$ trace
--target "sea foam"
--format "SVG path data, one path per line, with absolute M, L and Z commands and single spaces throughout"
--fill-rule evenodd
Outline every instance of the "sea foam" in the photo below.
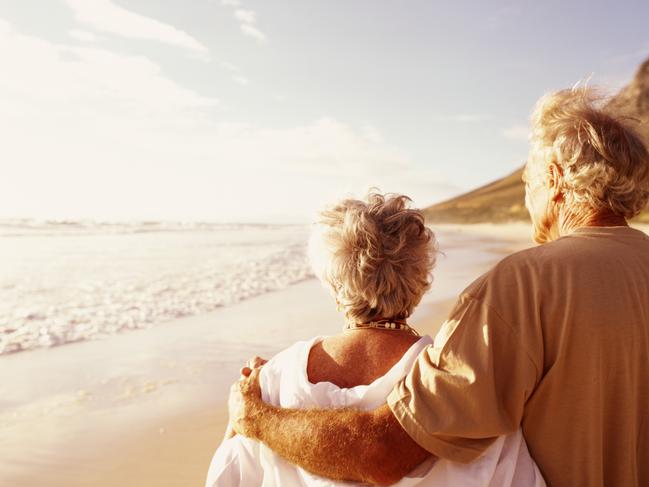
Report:
M 0 227 L 0 354 L 15 352 L 105 337 L 130 330 L 154 326 L 176 318 L 204 313 L 265 293 L 277 290 L 313 276 L 306 255 L 307 228 L 302 226 L 188 224 L 149 223 L 143 224 L 84 224 L 72 222 L 35 224 L 15 221 Z

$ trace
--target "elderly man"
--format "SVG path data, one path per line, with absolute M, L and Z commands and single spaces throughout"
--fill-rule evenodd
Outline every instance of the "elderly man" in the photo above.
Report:
M 292 462 L 322 476 L 382 484 L 393 483 L 430 455 L 467 463 L 478 457 L 497 437 L 522 427 L 531 453 L 550 486 L 649 485 L 649 236 L 627 226 L 626 220 L 637 214 L 649 201 L 649 154 L 635 132 L 594 105 L 591 91 L 583 88 L 558 92 L 540 99 L 532 118 L 532 148 L 525 172 L 526 202 L 540 246 L 511 255 L 475 281 L 462 294 L 442 329 L 443 347 L 424 349 L 408 376 L 391 392 L 387 405 L 369 413 L 350 409 L 326 410 L 291 410 L 274 408 L 260 400 L 256 370 L 232 387 L 230 411 L 235 431 L 263 442 Z

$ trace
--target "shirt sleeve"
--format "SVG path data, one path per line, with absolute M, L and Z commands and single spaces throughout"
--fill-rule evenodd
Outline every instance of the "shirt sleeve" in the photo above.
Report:
M 465 463 L 477 458 L 498 436 L 515 431 L 521 423 L 525 402 L 534 389 L 539 377 L 538 368 L 530 354 L 529 334 L 518 334 L 516 328 L 506 321 L 496 309 L 483 299 L 464 293 L 458 301 L 448 320 L 444 324 L 435 343 L 420 354 L 408 375 L 393 389 L 388 398 L 388 405 L 403 428 L 418 444 L 438 457 Z

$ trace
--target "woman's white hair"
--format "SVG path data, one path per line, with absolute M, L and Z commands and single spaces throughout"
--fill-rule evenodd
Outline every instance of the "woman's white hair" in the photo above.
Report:
M 370 321 L 377 318 L 402 319 L 410 315 L 432 283 L 432 272 L 436 259 L 437 248 L 434 234 L 425 224 L 423 212 L 408 207 L 409 197 L 401 195 L 370 192 L 365 200 L 345 199 L 322 211 L 314 227 L 309 246 L 309 256 L 315 273 L 322 281 L 330 286 L 337 301 L 349 321 L 360 323 Z
M 592 87 L 577 87 L 572 89 L 558 91 L 544 96 L 538 101 L 532 116 L 532 152 L 535 157 L 546 162 L 555 161 L 563 171 L 564 196 L 569 209 L 597 212 L 607 210 L 628 219 L 638 214 L 646 206 L 649 199 L 649 154 L 639 135 L 625 121 L 615 117 L 599 107 L 603 100 Z

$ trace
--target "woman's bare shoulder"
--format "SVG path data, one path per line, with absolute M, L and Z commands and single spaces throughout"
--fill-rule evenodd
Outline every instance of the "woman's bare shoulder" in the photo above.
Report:
M 389 371 L 402 357 L 405 353 L 419 338 L 415 336 L 387 331 L 358 331 L 331 336 L 314 344 L 310 351 L 307 366 L 308 378 L 311 383 L 330 382 L 340 387 L 346 388 L 369 384 Z

